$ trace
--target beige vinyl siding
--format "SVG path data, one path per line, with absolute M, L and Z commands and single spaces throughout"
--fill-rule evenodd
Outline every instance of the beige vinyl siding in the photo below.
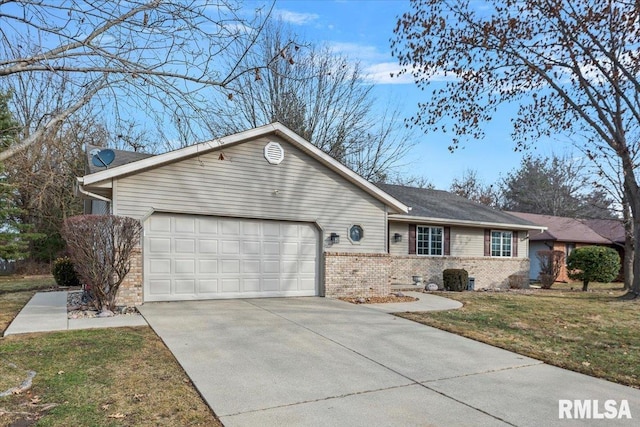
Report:
M 457 257 L 484 257 L 484 228 L 479 228 L 450 226 L 450 256 Z M 389 251 L 391 255 L 408 255 L 408 223 L 390 222 L 389 227 Z M 528 242 L 526 231 L 518 231 L 518 258 L 524 258 L 528 257 Z M 396 232 L 402 235 L 402 241 L 397 243 L 393 242 L 393 237 Z M 442 224 L 430 224 L 417 222 L 418 225 L 422 225 L 447 226 Z
M 458 257 L 480 257 L 484 256 L 484 228 L 459 227 L 451 227 L 451 255 Z
M 276 137 L 269 137 L 240 144 L 119 179 L 117 183 L 114 197 L 117 214 L 141 218 L 151 211 L 268 219 L 278 219 L 318 223 L 325 235 L 325 250 L 340 252 L 364 252 L 385 253 L 386 212 L 383 204 L 300 150 Z M 278 165 L 269 164 L 264 157 L 264 146 L 270 141 L 278 141 L 285 150 L 284 160 Z M 348 229 L 351 224 L 360 224 L 364 230 L 364 237 L 360 244 L 352 244 L 347 237 Z M 332 246 L 328 244 L 328 236 L 333 232 L 341 235 L 340 244 Z M 218 160 L 221 152 L 226 160 Z
M 390 222 L 389 225 L 389 253 L 392 255 L 407 255 L 408 253 L 409 236 L 408 231 L 408 224 L 404 223 Z M 395 233 L 399 233 L 402 237 L 402 241 L 395 243 L 393 237 Z
M 528 232 L 526 231 L 518 231 L 518 257 L 521 258 L 528 258 L 529 256 L 529 245 Z

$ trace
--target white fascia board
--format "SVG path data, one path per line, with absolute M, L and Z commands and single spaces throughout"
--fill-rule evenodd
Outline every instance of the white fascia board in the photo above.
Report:
M 547 229 L 547 227 L 534 225 L 511 224 L 507 223 L 500 223 L 476 221 L 464 220 L 454 220 L 443 218 L 424 217 L 404 215 L 399 215 L 389 214 L 389 221 L 408 223 L 434 223 L 443 225 L 464 226 L 478 228 L 493 228 L 528 231 L 533 230 L 538 230 L 541 232 Z
M 192 156 L 206 153 L 229 145 L 274 133 L 292 143 L 357 186 L 369 193 L 377 199 L 392 207 L 394 211 L 406 214 L 409 210 L 407 206 L 372 184 L 301 137 L 280 123 L 274 123 L 228 136 L 194 145 L 127 164 L 87 175 L 82 178 L 84 185 L 88 185 L 149 169 L 184 159 Z

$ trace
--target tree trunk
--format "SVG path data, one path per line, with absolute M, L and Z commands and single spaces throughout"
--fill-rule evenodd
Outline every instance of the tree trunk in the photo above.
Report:
M 633 221 L 629 204 L 627 199 L 625 196 L 622 201 L 623 209 L 623 221 L 625 233 L 624 256 L 623 262 L 624 284 L 624 290 L 631 290 L 633 282 L 634 244 Z
M 582 291 L 585 292 L 588 290 L 588 285 L 589 281 L 585 279 L 584 278 L 583 283 Z
M 622 166 L 624 178 L 624 189 L 625 197 L 631 210 L 633 234 L 633 248 L 640 247 L 640 190 L 634 172 L 634 163 L 630 157 L 628 151 L 617 152 L 622 162 Z M 633 261 L 632 276 L 629 293 L 627 295 L 635 298 L 640 296 L 640 257 L 633 256 Z

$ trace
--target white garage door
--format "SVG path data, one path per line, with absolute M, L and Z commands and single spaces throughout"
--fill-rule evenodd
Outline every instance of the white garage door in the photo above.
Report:
M 312 224 L 188 215 L 154 214 L 145 222 L 144 255 L 144 301 L 153 301 L 290 296 L 317 296 L 318 231 Z

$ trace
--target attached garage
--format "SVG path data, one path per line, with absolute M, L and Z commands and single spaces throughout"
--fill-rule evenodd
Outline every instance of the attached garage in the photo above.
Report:
M 294 296 L 318 296 L 319 233 L 315 225 L 306 223 L 207 216 L 154 213 L 146 220 L 143 248 L 144 254 L 144 301 L 155 301 Z
M 86 213 L 104 213 L 135 218 L 142 223 L 144 235 L 131 260 L 131 269 L 120 286 L 117 305 L 138 305 L 145 302 L 237 298 L 304 296 L 335 296 L 356 293 L 366 295 L 388 291 L 390 284 L 380 257 L 387 254 L 388 213 L 408 213 L 405 205 L 341 164 L 281 124 L 275 123 L 158 155 L 152 155 L 112 150 L 109 154 L 113 161 L 108 167 L 92 158 L 92 152 L 101 152 L 99 148 L 88 149 L 88 174 L 78 179 L 77 191 L 92 202 L 86 204 Z

